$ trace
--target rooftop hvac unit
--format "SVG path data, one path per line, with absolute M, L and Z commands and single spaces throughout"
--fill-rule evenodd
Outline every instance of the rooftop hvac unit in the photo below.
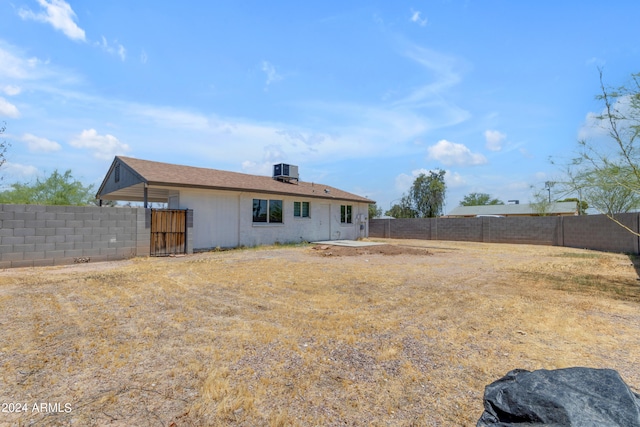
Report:
M 275 164 L 273 170 L 273 179 L 285 182 L 289 182 L 294 181 L 297 183 L 299 179 L 298 166 L 281 163 L 282 164 Z

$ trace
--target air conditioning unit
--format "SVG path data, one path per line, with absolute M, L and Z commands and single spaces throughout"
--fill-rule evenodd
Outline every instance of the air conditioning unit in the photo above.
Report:
M 285 182 L 289 182 L 294 181 L 297 183 L 299 179 L 298 166 L 281 163 L 282 164 L 275 164 L 273 168 L 273 179 Z

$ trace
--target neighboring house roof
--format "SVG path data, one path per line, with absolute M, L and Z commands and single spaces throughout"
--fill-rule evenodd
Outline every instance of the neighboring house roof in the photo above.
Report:
M 505 205 L 493 205 L 471 206 L 458 206 L 448 213 L 447 216 L 460 216 L 495 215 L 502 215 L 506 216 L 515 215 L 539 215 L 539 211 L 534 205 L 528 204 L 507 204 Z M 545 215 L 573 215 L 577 214 L 577 202 L 554 202 L 549 205 L 545 211 Z
M 297 183 L 289 183 L 275 180 L 271 177 L 165 163 L 120 156 L 116 156 L 96 195 L 96 199 L 111 200 L 126 200 L 139 201 L 143 200 L 144 187 L 148 187 L 148 201 L 166 201 L 168 197 L 170 188 L 187 188 L 208 189 L 232 191 L 248 191 L 252 192 L 285 195 L 369 203 L 375 203 L 372 200 L 326 185 L 301 181 Z M 121 179 L 113 180 L 118 166 L 118 174 Z

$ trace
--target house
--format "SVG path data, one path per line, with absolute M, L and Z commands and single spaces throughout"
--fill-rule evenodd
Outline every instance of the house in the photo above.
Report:
M 283 164 L 275 165 L 273 177 L 255 175 L 150 161 L 116 155 L 96 195 L 100 201 L 110 200 L 143 202 L 146 208 L 149 202 L 166 202 L 169 209 L 187 209 L 193 211 L 192 226 L 193 249 L 204 249 L 218 247 L 232 247 L 291 242 L 363 238 L 368 236 L 368 206 L 372 200 L 326 185 L 298 180 L 297 166 Z
M 486 216 L 506 217 L 517 216 L 541 216 L 539 205 L 525 204 L 507 204 L 503 205 L 460 206 L 458 206 L 451 211 L 445 216 L 452 218 Z M 551 216 L 569 216 L 578 215 L 578 207 L 575 201 L 569 202 L 553 202 L 546 206 L 544 215 Z

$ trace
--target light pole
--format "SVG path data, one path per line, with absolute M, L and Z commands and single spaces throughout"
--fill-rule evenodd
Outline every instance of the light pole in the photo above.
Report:
M 546 181 L 545 184 L 545 189 L 549 190 L 548 191 L 549 196 L 548 197 L 549 203 L 551 203 L 551 188 L 554 184 L 554 182 L 550 181 Z

